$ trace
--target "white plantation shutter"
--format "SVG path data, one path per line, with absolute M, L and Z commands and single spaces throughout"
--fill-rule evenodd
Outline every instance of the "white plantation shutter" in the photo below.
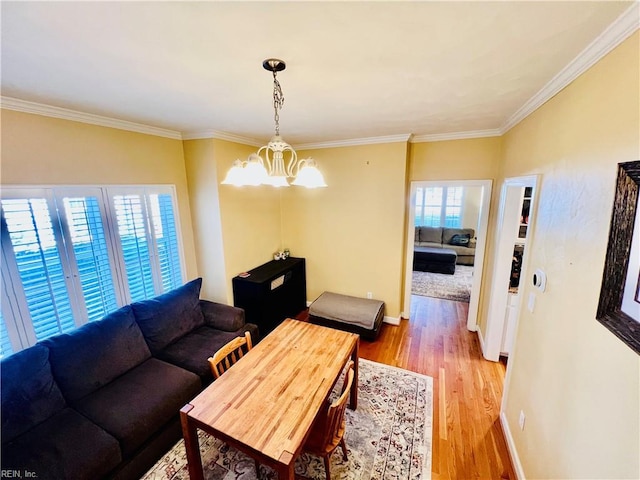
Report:
M 172 197 L 168 194 L 151 194 L 149 198 L 151 208 L 154 233 L 163 291 L 168 291 L 182 284 L 182 272 L 180 258 L 180 252 L 175 218 L 173 208 Z
M 113 205 L 115 210 L 120 244 L 128 285 L 131 302 L 142 300 L 153 296 L 155 292 L 150 260 L 150 238 L 148 230 L 148 225 L 143 196 L 139 195 L 113 195 Z
M 4 188 L 2 192 L 2 300 L 0 322 L 0 355 L 19 350 L 49 336 L 70 330 L 89 321 L 98 320 L 126 303 L 149 298 L 183 284 L 182 253 L 174 207 L 175 194 L 172 187 L 145 187 L 119 188 L 87 187 L 24 189 Z
M 91 321 L 100 319 L 110 312 L 116 310 L 118 306 L 107 241 L 103 224 L 103 216 L 100 208 L 99 195 L 82 197 L 63 197 L 63 223 L 66 227 L 68 242 L 71 244 L 78 273 L 76 277 L 85 303 L 87 319 Z
M 75 328 L 70 298 L 67 292 L 67 276 L 63 268 L 62 259 L 58 246 L 59 230 L 55 229 L 50 216 L 50 201 L 46 198 L 29 198 L 25 199 L 2 199 L 2 217 L 3 249 L 8 241 L 11 245 L 13 254 L 7 258 L 14 265 L 7 265 L 19 278 L 36 339 L 41 340 L 55 334 L 64 332 Z

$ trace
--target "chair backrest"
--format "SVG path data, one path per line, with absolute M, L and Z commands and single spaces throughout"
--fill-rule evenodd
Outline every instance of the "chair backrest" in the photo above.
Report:
M 344 423 L 344 414 L 347 404 L 354 379 L 354 361 L 349 361 L 340 397 L 333 401 L 329 407 L 326 414 L 326 418 L 324 422 L 324 431 L 322 441 L 323 446 L 338 442 L 344 433 L 343 425 Z
M 208 358 L 212 373 L 215 379 L 219 378 L 220 376 L 232 366 L 247 352 L 252 348 L 251 333 L 246 331 L 244 336 L 235 338 L 219 349 L 213 356 Z

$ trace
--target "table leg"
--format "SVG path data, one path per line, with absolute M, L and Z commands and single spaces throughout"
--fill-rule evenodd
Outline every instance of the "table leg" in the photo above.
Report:
M 359 364 L 358 360 L 359 356 L 359 338 L 355 344 L 351 357 L 354 363 L 354 382 L 350 394 L 350 399 L 349 408 L 352 410 L 356 410 L 357 406 L 358 386 L 358 378 Z
M 190 480 L 204 480 L 203 471 L 196 426 L 189 420 L 188 412 L 194 407 L 188 403 L 180 411 L 180 415 L 185 446 L 187 457 L 189 474 Z
M 277 468 L 278 480 L 295 480 L 294 467 L 294 462 L 290 463 L 292 464 L 287 465 L 279 464 Z

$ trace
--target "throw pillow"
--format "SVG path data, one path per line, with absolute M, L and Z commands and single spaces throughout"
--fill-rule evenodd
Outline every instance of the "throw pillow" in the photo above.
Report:
M 451 245 L 462 246 L 468 246 L 470 242 L 470 234 L 456 234 L 451 238 L 450 243 Z

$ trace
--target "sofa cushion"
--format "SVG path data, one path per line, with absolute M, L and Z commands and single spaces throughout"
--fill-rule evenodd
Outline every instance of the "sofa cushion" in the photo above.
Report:
M 121 462 L 120 447 L 116 439 L 72 409 L 65 408 L 39 425 L 13 440 L 2 445 L 2 470 L 14 470 L 33 473 L 33 478 L 48 479 L 94 479 L 103 478 Z M 3 443 L 5 433 L 3 423 Z
M 130 455 L 157 431 L 178 414 L 181 408 L 200 392 L 201 384 L 198 375 L 155 358 L 151 358 L 97 391 L 82 399 L 75 407 L 82 414 L 119 440 L 124 457 Z
M 0 363 L 0 392 L 2 419 L 1 424 L 2 442 L 7 442 L 45 421 L 66 407 L 66 402 L 52 375 L 49 359 L 49 349 L 41 344 L 36 345 L 9 356 Z
M 451 241 L 455 235 L 468 235 L 470 239 L 474 238 L 475 234 L 474 229 L 464 228 L 444 228 L 442 236 L 442 243 L 452 245 Z
M 442 243 L 442 233 L 443 229 L 440 227 L 426 227 L 422 226 L 424 227 L 420 227 L 420 231 L 419 235 L 420 239 L 420 242 Z
M 199 375 L 207 383 L 213 378 L 208 361 L 208 358 L 214 354 L 217 350 L 234 338 L 244 334 L 243 329 L 233 332 L 226 332 L 214 329 L 207 326 L 203 326 L 181 338 L 158 353 L 158 358 L 175 365 L 179 366 Z
M 97 390 L 150 357 L 150 351 L 135 320 L 130 306 L 125 306 L 100 320 L 89 323 L 70 333 L 58 335 L 43 341 L 49 347 L 53 372 L 66 399 L 71 403 Z
M 154 298 L 134 303 L 132 305 L 136 320 L 152 353 L 156 354 L 168 345 L 196 328 L 204 325 L 204 319 L 199 300 L 202 278 L 197 278 L 178 288 Z

